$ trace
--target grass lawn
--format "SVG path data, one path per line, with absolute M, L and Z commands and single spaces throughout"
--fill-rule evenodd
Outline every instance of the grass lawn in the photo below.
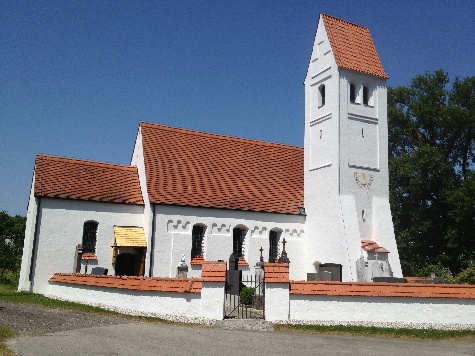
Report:
M 1 326 L 0 327 L 0 355 L 8 356 L 12 356 L 16 354 L 7 348 L 4 342 L 7 338 L 17 337 L 17 333 L 5 327 Z
M 471 330 L 445 330 L 427 329 L 391 328 L 356 326 L 352 326 L 336 325 L 332 326 L 314 325 L 296 325 L 284 324 L 275 326 L 276 331 L 290 332 L 319 333 L 343 335 L 352 335 L 378 337 L 405 338 L 441 340 L 449 340 L 458 341 L 475 342 L 475 331 Z

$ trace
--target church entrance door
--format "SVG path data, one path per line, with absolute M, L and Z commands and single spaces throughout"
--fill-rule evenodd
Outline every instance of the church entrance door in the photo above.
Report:
M 143 264 L 144 256 L 139 255 L 130 253 L 122 253 L 116 256 L 115 270 L 115 274 L 122 276 L 124 275 L 129 276 L 138 276 L 143 275 Z

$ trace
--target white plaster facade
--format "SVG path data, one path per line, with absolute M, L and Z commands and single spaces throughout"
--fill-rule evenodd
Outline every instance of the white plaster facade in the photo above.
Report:
M 19 283 L 19 290 L 31 291 L 42 294 L 48 294 L 49 285 L 48 280 L 55 272 L 73 273 L 75 250 L 77 245 L 82 243 L 82 239 L 84 222 L 93 220 L 98 222 L 96 252 L 97 260 L 82 261 L 81 272 L 84 273 L 87 262 L 89 273 L 94 266 L 106 268 L 113 274 L 114 269 L 112 263 L 112 246 L 114 242 L 113 226 L 136 226 L 141 227 L 143 223 L 143 206 L 133 205 L 49 198 L 45 197 L 39 198 L 32 197 L 29 206 L 29 210 L 34 217 L 38 214 L 36 249 L 34 246 L 34 227 L 26 233 L 21 273 Z M 30 279 L 30 262 L 34 263 Z M 31 257 L 34 252 L 33 262 Z

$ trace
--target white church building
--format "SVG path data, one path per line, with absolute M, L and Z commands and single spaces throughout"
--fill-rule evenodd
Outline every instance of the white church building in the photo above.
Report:
M 126 166 L 39 154 L 36 158 L 28 206 L 27 221 L 19 289 L 47 294 L 49 278 L 55 273 L 90 273 L 94 268 L 104 270 L 110 275 L 175 277 L 182 254 L 189 266 L 188 277 L 200 277 L 202 261 L 228 261 L 232 253 L 239 258 L 239 268 L 246 274 L 252 274 L 262 255 L 265 261 L 275 262 L 285 250 L 290 260 L 290 276 L 291 280 L 328 279 L 346 281 L 372 281 L 374 277 L 402 277 L 390 210 L 388 180 L 387 77 L 367 28 L 322 13 L 319 20 L 305 81 L 305 136 L 303 148 L 288 145 L 220 135 L 144 122 L 139 124 L 130 164 Z

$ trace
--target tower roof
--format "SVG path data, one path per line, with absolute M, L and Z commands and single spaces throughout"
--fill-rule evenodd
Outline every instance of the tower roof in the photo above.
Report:
M 378 55 L 368 28 L 324 14 L 321 14 L 327 32 L 333 53 L 338 67 L 344 68 L 368 74 L 386 79 L 389 78 L 384 70 Z
M 220 135 L 142 122 L 141 127 L 147 186 L 150 201 L 156 203 L 271 212 L 291 214 L 300 214 L 298 207 L 303 207 L 303 149 L 299 147 Z

